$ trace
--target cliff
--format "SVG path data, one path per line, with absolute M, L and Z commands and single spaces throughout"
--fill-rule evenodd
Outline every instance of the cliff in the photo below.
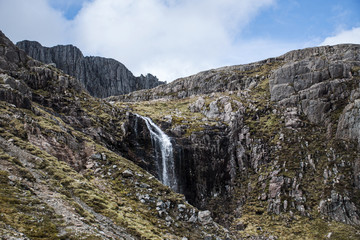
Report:
M 178 179 L 179 189 L 190 203 L 200 208 L 212 211 L 214 219 L 236 233 L 238 237 L 261 236 L 283 239 L 359 239 L 360 209 L 359 161 L 360 131 L 359 127 L 360 67 L 360 45 L 345 44 L 292 51 L 281 56 L 250 64 L 220 68 L 199 73 L 150 90 L 137 91 L 123 96 L 112 97 L 107 99 L 116 106 L 127 107 L 130 111 L 148 116 L 163 127 L 175 142 L 175 167 Z M 145 163 L 139 162 L 138 158 L 151 159 L 137 144 L 132 144 L 142 156 L 133 158 L 143 168 L 152 170 L 151 161 Z M 133 132 L 137 125 L 133 123 L 128 129 L 129 139 L 135 139 Z
M 148 89 L 165 83 L 159 81 L 155 76 L 148 74 L 145 76 L 136 77 L 121 63 L 113 59 L 98 57 L 84 57 L 82 53 L 77 47 L 70 45 L 59 45 L 51 48 L 43 47 L 40 43 L 33 41 L 21 41 L 16 44 L 20 49 L 24 50 L 26 54 L 37 60 L 47 64 L 54 63 L 56 67 L 64 71 L 64 73 L 68 74 L 78 79 L 84 88 L 93 96 L 102 98 L 112 96 L 119 95 L 142 89 Z

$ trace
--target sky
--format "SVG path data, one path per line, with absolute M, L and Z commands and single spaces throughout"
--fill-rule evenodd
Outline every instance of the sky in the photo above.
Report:
M 67 44 L 75 45 L 87 56 L 99 56 L 113 58 L 121 62 L 136 75 L 150 73 L 167 82 L 205 70 L 225 66 L 243 64 L 281 55 L 291 50 L 324 45 L 331 45 L 343 43 L 360 43 L 360 0 L 30 0 L 0 0 L 0 29 L 14 42 L 25 40 L 35 40 L 48 47 Z

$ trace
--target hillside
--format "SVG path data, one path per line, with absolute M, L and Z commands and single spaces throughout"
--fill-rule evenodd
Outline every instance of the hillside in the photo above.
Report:
M 185 202 L 184 197 L 173 192 L 148 173 L 121 156 L 119 150 L 125 134 L 124 129 L 127 119 L 127 115 L 124 109 L 114 107 L 102 100 L 94 98 L 84 91 L 76 80 L 50 65 L 45 65 L 30 58 L 13 44 L 1 32 L 0 39 L 0 102 L 1 106 L 0 123 L 0 192 L 0 236 L 5 239 L 170 239 L 217 237 L 225 238 L 228 232 L 213 221 L 207 212 L 202 212 Z
M 360 45 L 329 46 L 292 51 L 281 56 L 250 64 L 213 69 L 154 88 L 102 99 L 94 98 L 85 91 L 79 81 L 51 65 L 47 65 L 30 58 L 1 33 L 0 38 L 0 192 L 0 235 L 7 239 L 290 239 L 360 239 Z M 169 182 L 164 180 L 164 152 L 172 162 Z M 164 139 L 171 142 L 172 151 L 164 151 Z M 163 130 L 157 130 L 155 124 Z

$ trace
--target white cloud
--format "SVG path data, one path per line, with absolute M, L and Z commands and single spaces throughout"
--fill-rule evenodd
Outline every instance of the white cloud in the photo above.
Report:
M 66 0 L 65 8 L 73 1 L 77 4 L 84 3 L 83 7 L 73 20 L 66 20 L 60 9 L 56 10 L 50 7 L 54 0 L 0 0 L 0 27 L 14 42 L 26 39 L 35 40 L 46 46 L 70 43 L 80 48 L 85 55 L 95 55 L 114 58 L 123 63 L 136 75 L 151 73 L 158 76 L 160 80 L 169 81 L 211 68 L 244 63 L 281 54 L 286 50 L 290 50 L 289 46 L 270 41 L 260 40 L 247 41 L 239 39 L 242 29 L 259 13 L 261 9 L 273 5 L 276 0 L 170 0 Z
M 15 42 L 26 39 L 38 41 L 45 45 L 49 45 L 50 46 L 62 43 L 68 42 L 67 35 L 67 30 L 70 26 L 70 23 L 63 18 L 60 12 L 56 11 L 49 6 L 46 0 L 30 0 L 32 1 L 24 0 L 0 0 L 0 28 L 11 40 Z
M 352 28 L 351 30 L 344 30 L 340 32 L 336 35 L 334 36 L 328 37 L 319 45 L 332 45 L 344 43 L 351 43 L 360 44 L 360 27 L 356 28 Z
M 221 1 L 215 0 L 184 0 L 180 1 L 172 0 L 95 0 L 84 7 L 74 21 L 75 26 L 76 44 L 89 54 L 117 58 L 136 74 L 150 72 L 156 75 L 162 80 L 169 80 L 194 73 L 212 67 L 224 65 L 224 61 L 232 55 L 241 56 L 241 52 L 237 52 L 238 46 L 233 37 L 239 33 L 242 29 L 258 12 L 260 8 L 271 5 L 274 1 L 270 0 L 253 1 L 249 0 L 225 0 Z

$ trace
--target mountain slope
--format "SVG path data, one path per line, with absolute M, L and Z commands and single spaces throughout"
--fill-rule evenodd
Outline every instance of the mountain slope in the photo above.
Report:
M 55 63 L 56 67 L 62 70 L 66 73 L 78 79 L 84 88 L 93 96 L 102 98 L 116 95 L 125 94 L 136 90 L 153 88 L 164 83 L 159 81 L 155 76 L 148 74 L 145 76 L 136 77 L 121 63 L 113 59 L 98 57 L 84 57 L 82 53 L 78 48 L 71 45 L 59 45 L 51 48 L 43 47 L 40 43 L 33 41 L 21 41 L 15 45 L 26 52 L 29 56 L 46 64 Z
M 225 238 L 228 232 L 213 221 L 209 216 L 186 203 L 183 196 L 172 192 L 169 188 L 163 185 L 151 175 L 133 163 L 122 157 L 119 152 L 124 136 L 124 125 L 128 116 L 124 109 L 114 107 L 102 100 L 94 98 L 84 91 L 76 80 L 50 65 L 45 65 L 27 56 L 13 44 L 0 31 L 0 192 L 0 235 L 5 239 L 170 239 L 217 237 Z

